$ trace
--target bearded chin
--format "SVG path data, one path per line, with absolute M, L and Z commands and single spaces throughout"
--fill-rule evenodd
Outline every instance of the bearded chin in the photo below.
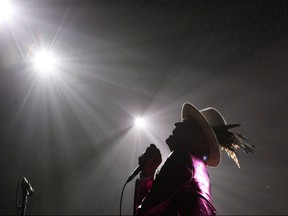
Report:
M 169 136 L 166 140 L 166 144 L 167 144 L 171 152 L 175 150 L 176 148 L 176 140 L 173 136 Z

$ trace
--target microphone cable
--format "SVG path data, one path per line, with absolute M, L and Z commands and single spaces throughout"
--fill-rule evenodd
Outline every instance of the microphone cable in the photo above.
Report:
M 125 188 L 128 182 L 126 181 L 122 189 L 120 200 L 120 216 L 122 216 L 122 202 L 124 191 Z

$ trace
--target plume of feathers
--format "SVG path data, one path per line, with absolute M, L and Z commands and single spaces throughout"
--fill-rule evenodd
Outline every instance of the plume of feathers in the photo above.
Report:
M 237 152 L 238 150 L 242 150 L 245 154 L 249 155 L 251 154 L 255 154 L 256 147 L 255 146 L 248 143 L 248 139 L 242 135 L 231 131 L 229 130 L 232 128 L 240 126 L 240 124 L 236 124 L 232 125 L 225 125 L 221 126 L 213 127 L 213 131 L 214 131 L 219 143 L 221 150 L 225 150 L 229 157 L 235 162 L 238 167 L 239 168 L 240 168 L 240 164 L 238 160 L 238 156 Z

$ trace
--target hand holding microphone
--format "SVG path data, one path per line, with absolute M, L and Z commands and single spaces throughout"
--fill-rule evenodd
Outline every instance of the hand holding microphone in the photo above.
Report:
M 154 144 L 150 144 L 150 146 L 146 148 L 146 150 L 142 155 L 138 157 L 138 163 L 139 165 L 135 168 L 133 172 L 129 177 L 124 185 L 122 189 L 120 203 L 120 216 L 122 215 L 122 210 L 121 208 L 122 200 L 124 189 L 127 183 L 129 182 L 137 175 L 141 172 L 142 172 L 142 176 L 149 177 L 153 177 L 158 166 L 161 164 L 162 160 L 160 151 Z
M 146 177 L 154 176 L 156 170 L 159 165 L 161 164 L 162 160 L 160 151 L 154 144 L 150 144 L 150 146 L 146 148 L 146 150 L 142 155 L 138 157 L 138 163 L 139 165 L 135 168 L 133 172 L 127 180 L 126 183 L 130 182 L 135 176 L 141 172 L 142 172 L 142 175 Z

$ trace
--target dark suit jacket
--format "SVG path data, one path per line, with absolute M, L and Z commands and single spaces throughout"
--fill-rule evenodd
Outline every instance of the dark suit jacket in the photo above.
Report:
M 136 182 L 134 202 L 134 214 L 139 215 L 215 215 L 216 211 L 212 203 L 210 180 L 205 161 L 198 157 L 186 151 L 174 150 L 169 156 L 162 167 L 160 171 L 156 176 L 155 180 L 151 179 L 141 180 L 137 179 Z

